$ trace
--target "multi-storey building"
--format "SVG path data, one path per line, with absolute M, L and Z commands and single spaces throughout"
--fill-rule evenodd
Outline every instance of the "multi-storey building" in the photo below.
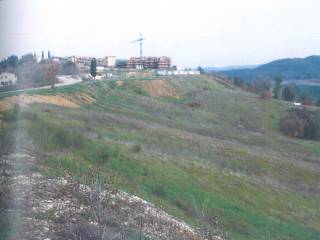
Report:
M 168 57 L 162 56 L 164 57 L 143 57 L 142 59 L 138 57 L 134 57 L 130 58 L 127 64 L 127 68 L 138 69 L 169 69 L 171 66 L 171 59 Z

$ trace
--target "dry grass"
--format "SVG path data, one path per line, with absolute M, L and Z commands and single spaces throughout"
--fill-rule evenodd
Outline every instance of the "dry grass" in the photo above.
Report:
M 149 81 L 145 80 L 147 81 L 141 81 L 142 85 L 144 89 L 150 96 L 155 97 L 173 97 L 178 99 L 180 97 L 178 92 L 168 81 L 162 80 L 155 80 Z
M 87 94 L 72 95 L 68 96 L 60 95 L 49 96 L 41 95 L 31 95 L 23 94 L 19 96 L 14 96 L 8 97 L 0 101 L 0 110 L 4 111 L 12 109 L 15 104 L 19 104 L 21 106 L 25 107 L 33 103 L 41 103 L 61 106 L 69 108 L 78 108 L 83 104 L 90 104 L 95 102 L 96 101 L 92 97 Z
M 119 81 L 116 81 L 116 85 L 120 87 L 124 85 L 124 81 L 120 80 L 117 80 Z

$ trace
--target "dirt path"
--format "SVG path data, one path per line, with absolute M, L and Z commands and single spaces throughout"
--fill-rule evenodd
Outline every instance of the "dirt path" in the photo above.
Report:
M 58 83 L 55 84 L 55 87 L 60 87 L 72 85 L 82 82 L 83 81 L 79 78 L 75 78 L 71 76 L 65 75 L 60 75 L 62 76 L 57 76 L 58 80 Z M 30 88 L 15 90 L 3 92 L 4 93 L 16 93 L 28 91 L 33 90 L 51 89 L 51 84 L 50 86 L 46 86 L 40 87 Z

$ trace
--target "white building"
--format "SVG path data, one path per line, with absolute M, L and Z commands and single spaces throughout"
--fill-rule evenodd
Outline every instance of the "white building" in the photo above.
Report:
M 105 59 L 105 66 L 109 68 L 113 68 L 116 67 L 116 57 L 114 56 L 106 56 Z
M 184 71 L 180 70 L 179 71 L 177 70 L 159 70 L 158 72 L 157 70 L 157 75 L 162 76 L 180 75 L 186 76 L 187 75 L 200 75 L 200 71 L 196 70 L 182 70 Z
M 0 76 L 0 88 L 12 86 L 16 84 L 17 82 L 17 76 L 15 74 L 9 73 L 1 73 Z
M 96 70 L 97 75 L 102 75 L 104 73 L 105 69 L 106 68 L 102 66 L 98 66 L 97 65 Z

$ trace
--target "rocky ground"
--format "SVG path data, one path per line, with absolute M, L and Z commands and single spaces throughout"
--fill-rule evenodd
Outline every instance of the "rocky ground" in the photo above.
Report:
M 38 159 L 28 151 L 20 149 L 17 153 L 7 155 L 1 158 L 2 179 L 1 190 L 1 197 L 6 199 L 6 209 L 2 209 L 2 218 L 7 218 L 9 229 L 9 239 L 42 239 L 87 239 L 161 239 L 204 239 L 197 231 L 183 222 L 176 219 L 160 209 L 138 197 L 114 189 L 109 185 L 102 183 L 97 176 L 89 185 L 84 185 L 69 178 L 50 178 L 32 170 Z M 210 239 L 219 239 L 217 236 Z

